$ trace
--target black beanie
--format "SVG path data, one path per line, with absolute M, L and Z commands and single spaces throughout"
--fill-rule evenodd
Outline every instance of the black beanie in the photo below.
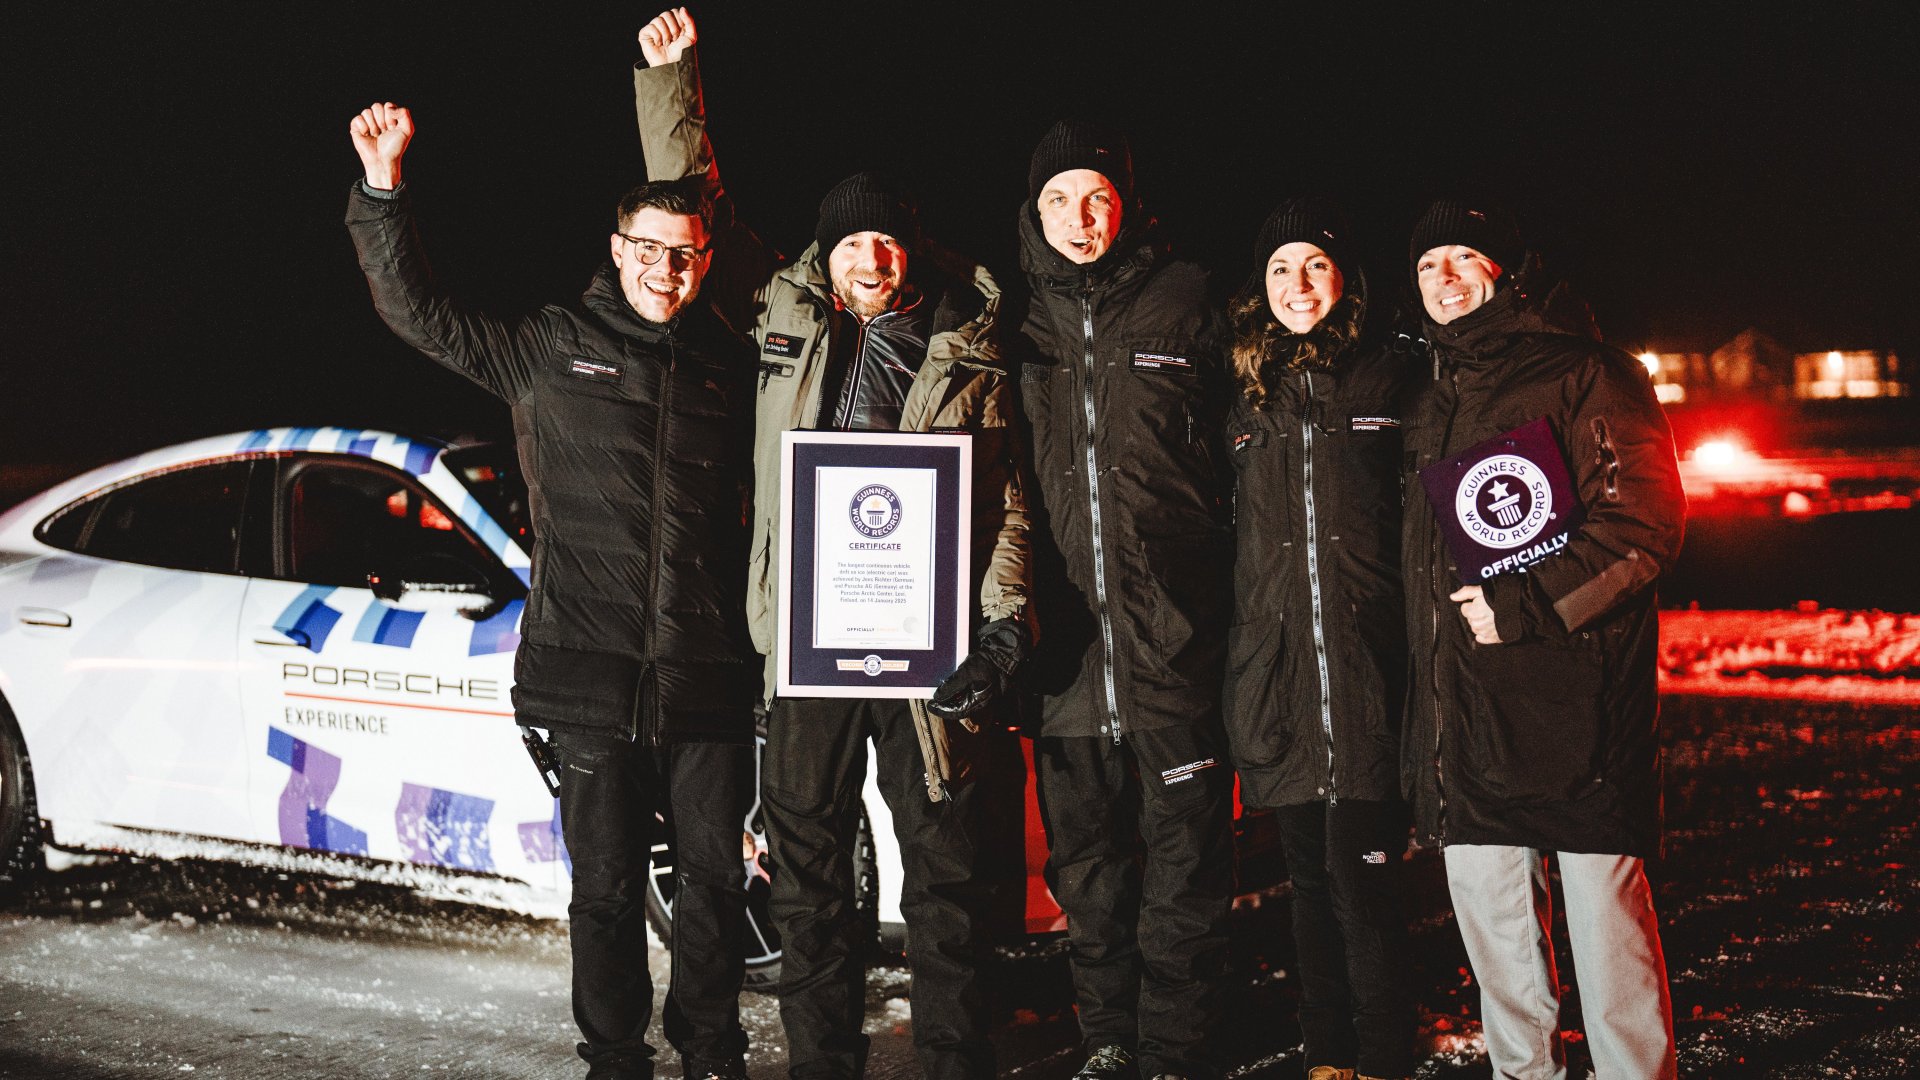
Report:
M 877 173 L 863 172 L 849 177 L 830 189 L 820 204 L 816 233 L 823 259 L 828 250 L 853 232 L 874 231 L 889 235 L 910 251 L 919 241 L 918 212 L 913 201 L 898 184 Z
M 1042 137 L 1032 156 L 1029 172 L 1029 200 L 1037 201 L 1047 181 L 1060 173 L 1076 169 L 1089 169 L 1106 177 L 1115 187 L 1124 203 L 1132 201 L 1134 180 L 1129 141 L 1124 133 L 1091 122 L 1061 119 Z
M 1353 277 L 1359 270 L 1354 254 L 1353 237 L 1344 211 L 1332 200 L 1314 197 L 1285 200 L 1271 213 L 1259 231 L 1254 248 L 1255 276 L 1263 279 L 1268 262 L 1278 248 L 1292 242 L 1310 243 L 1324 250 L 1344 276 Z
M 1496 263 L 1504 274 L 1518 270 L 1525 248 L 1513 217 L 1504 207 L 1485 199 L 1468 200 L 1443 198 L 1433 202 L 1414 226 L 1409 246 L 1410 265 L 1417 276 L 1418 260 L 1426 252 L 1440 246 L 1457 245 L 1473 248 Z

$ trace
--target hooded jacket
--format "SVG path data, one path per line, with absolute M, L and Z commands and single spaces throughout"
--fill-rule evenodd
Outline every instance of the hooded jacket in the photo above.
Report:
M 1218 722 L 1232 560 L 1221 432 L 1226 397 L 1224 324 L 1208 296 L 1206 275 L 1196 264 L 1172 259 L 1149 218 L 1135 208 L 1110 251 L 1092 265 L 1075 265 L 1047 244 L 1033 206 L 1023 206 L 1018 218 L 1022 264 L 1030 291 L 1019 333 L 1022 406 L 1030 431 L 1034 477 L 1037 649 L 1027 668 L 1028 685 L 1042 695 L 1042 735 L 1119 738 L 1127 731 Z
M 1226 433 L 1237 480 L 1235 499 L 1234 615 L 1229 635 L 1225 718 L 1244 803 L 1266 807 L 1349 798 L 1372 801 L 1398 800 L 1400 742 L 1407 662 L 1400 559 L 1402 423 L 1415 362 L 1365 333 L 1322 366 L 1289 368 L 1267 380 L 1267 399 L 1257 410 L 1237 393 Z M 1349 276 L 1349 296 L 1365 304 L 1364 276 Z
M 1002 292 L 985 268 L 929 243 L 909 255 L 909 278 L 933 307 L 930 336 L 904 401 L 898 431 L 964 431 L 973 437 L 972 573 L 979 584 L 979 622 L 1019 615 L 1027 605 L 1030 578 L 1026 494 L 1016 440 L 1012 382 L 994 335 Z M 765 658 L 764 698 L 772 699 L 775 679 L 781 434 L 832 425 L 833 402 L 823 402 L 837 335 L 853 320 L 839 315 L 817 242 L 787 267 L 751 283 L 736 277 L 716 296 L 736 299 L 741 325 L 750 325 L 761 356 L 755 380 L 754 493 L 745 605 L 754 646 Z M 706 127 L 696 56 L 691 49 L 678 63 L 634 69 L 636 104 L 643 150 L 651 180 L 706 175 L 719 219 L 732 220 Z M 736 225 L 722 231 L 716 263 L 766 267 L 772 255 L 750 232 Z M 853 364 L 864 362 L 857 349 L 848 350 Z M 889 347 L 879 340 L 861 346 Z
M 1444 326 L 1426 324 L 1433 357 L 1432 377 L 1408 424 L 1403 557 L 1412 666 L 1401 770 L 1419 835 L 1429 843 L 1522 845 L 1553 850 L 1647 856 L 1657 849 L 1660 812 L 1656 679 L 1657 621 L 1654 582 L 1679 554 L 1685 507 L 1670 431 L 1644 369 L 1628 355 L 1592 340 L 1554 332 L 1507 287 L 1480 308 Z M 1481 583 L 1503 643 L 1479 646 L 1449 594 L 1462 585 L 1417 471 L 1540 417 L 1548 419 L 1586 514 L 1564 548 L 1518 573 L 1497 575 Z
M 751 741 L 751 664 L 737 570 L 746 543 L 740 516 L 747 473 L 745 409 L 750 348 L 701 300 L 664 326 L 640 318 L 626 301 L 611 261 L 602 266 L 577 306 L 550 305 L 515 321 L 498 320 L 463 309 L 440 290 L 428 267 L 404 186 L 391 199 L 372 196 L 355 182 L 346 219 L 379 314 L 401 339 L 505 401 L 511 407 L 519 459 L 527 481 L 535 534 L 531 581 L 516 658 L 513 700 L 521 724 L 605 733 L 656 744 L 675 741 Z

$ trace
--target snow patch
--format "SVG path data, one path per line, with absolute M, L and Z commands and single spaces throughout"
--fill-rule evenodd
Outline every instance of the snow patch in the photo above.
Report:
M 349 858 L 328 853 L 146 831 L 96 823 L 74 825 L 55 822 L 55 842 L 62 848 L 81 849 L 66 855 L 60 870 L 101 861 L 96 853 L 107 852 L 165 859 L 201 859 L 255 866 L 271 870 L 363 880 L 410 890 L 428 900 L 447 901 L 499 909 L 546 919 L 565 919 L 567 896 L 562 891 L 491 875 L 453 872 L 431 866 Z M 55 868 L 57 848 L 49 848 L 48 868 Z M 90 906 L 98 908 L 102 903 L 96 899 Z
M 1887 703 L 1920 703 L 1920 615 L 1837 611 L 1684 611 L 1660 612 L 1659 690 L 1664 693 Z

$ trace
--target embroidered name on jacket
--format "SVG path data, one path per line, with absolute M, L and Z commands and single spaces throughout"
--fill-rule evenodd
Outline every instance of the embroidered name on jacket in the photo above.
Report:
M 1190 779 L 1199 771 L 1217 766 L 1217 759 L 1211 757 L 1162 771 L 1163 785 L 1170 786 Z
M 1192 374 L 1194 369 L 1193 360 L 1169 354 L 1135 351 L 1132 358 L 1132 367 L 1136 370 L 1143 370 L 1185 374 Z
M 765 336 L 762 350 L 765 354 L 787 358 L 797 358 L 801 356 L 808 340 L 804 337 L 769 331 Z
M 623 375 L 623 368 L 616 364 L 583 358 L 573 358 L 570 362 L 569 374 L 575 377 L 596 381 L 613 382 L 621 382 Z
M 1401 427 L 1401 422 L 1398 418 L 1383 416 L 1363 416 L 1357 415 L 1350 417 L 1350 431 L 1356 432 L 1393 430 Z

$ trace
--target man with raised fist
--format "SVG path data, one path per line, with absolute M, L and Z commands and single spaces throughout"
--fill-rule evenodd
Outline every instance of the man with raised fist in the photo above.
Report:
M 1019 791 L 1005 734 L 980 728 L 1029 647 L 1025 496 L 1015 455 L 1013 389 L 994 334 L 1002 290 L 984 268 L 923 238 L 916 204 L 893 178 L 861 172 L 832 188 L 821 202 L 813 244 L 786 268 L 716 291 L 716 302 L 739 310 L 760 351 L 755 410 L 753 537 L 747 603 L 755 647 L 768 658 L 765 694 L 771 702 L 761 791 L 773 864 L 771 913 L 784 945 L 780 1004 L 794 1077 L 859 1077 L 869 1042 L 861 1032 L 864 966 L 852 860 L 869 739 L 902 853 L 901 908 L 907 923 L 913 1031 L 923 1075 L 936 1078 L 991 1078 L 994 1062 L 980 973 L 982 919 L 991 895 L 982 813 L 1002 788 Z M 926 703 L 887 699 L 774 697 L 773 679 L 777 625 L 781 434 L 794 429 L 968 433 L 973 443 L 971 578 L 978 601 L 971 654 Z M 703 177 L 725 223 L 730 213 L 707 132 L 692 19 L 683 7 L 662 13 L 638 35 L 646 64 L 635 69 L 636 104 L 648 175 L 657 180 Z M 738 227 L 723 233 L 751 252 L 758 243 Z
M 400 169 L 415 126 L 407 109 L 379 102 L 352 120 L 351 135 L 366 172 L 350 193 L 347 221 L 379 314 L 404 341 L 510 404 L 537 537 L 512 691 L 517 723 L 550 731 L 557 758 L 562 832 L 572 864 L 573 1007 L 590 1080 L 649 1080 L 655 1051 L 645 1040 L 653 1006 L 644 909 L 657 807 L 668 807 L 674 831 L 675 867 L 672 979 L 664 1016 L 667 1037 L 682 1054 L 687 1077 L 742 1077 L 746 1037 L 737 1019 L 745 920 L 740 837 L 752 786 L 752 671 L 739 590 L 745 551 L 741 511 L 748 464 L 743 402 L 751 353 L 701 295 L 711 256 L 712 210 L 696 184 L 643 183 L 620 200 L 605 262 L 577 304 L 547 306 L 517 319 L 495 319 L 454 302 L 430 273 Z

